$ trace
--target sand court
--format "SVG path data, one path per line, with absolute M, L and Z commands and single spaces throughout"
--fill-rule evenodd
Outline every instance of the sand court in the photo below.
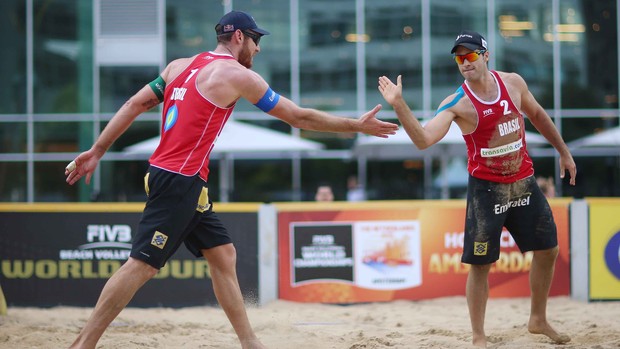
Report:
M 249 306 L 249 316 L 261 340 L 271 349 L 402 349 L 425 348 L 470 348 L 471 335 L 465 297 L 449 297 L 420 301 L 399 301 L 350 305 L 346 306 L 275 301 L 260 307 Z M 556 345 L 544 336 L 528 334 L 526 327 L 529 311 L 529 298 L 490 299 L 487 308 L 486 328 L 490 348 L 541 348 L 567 349 L 588 348 L 597 349 L 620 348 L 620 302 L 583 302 L 564 297 L 551 297 L 548 309 L 549 321 L 560 331 L 571 335 L 572 341 L 564 345 Z M 103 349 L 143 349 L 150 348 L 173 349 L 197 348 L 240 349 L 235 335 L 222 310 L 216 307 L 190 307 L 181 309 L 163 308 L 126 308 L 105 333 L 97 347 Z M 7 316 L 0 317 L 0 349 L 32 349 L 67 348 L 91 312 L 91 308 L 65 307 L 48 308 L 9 308 Z

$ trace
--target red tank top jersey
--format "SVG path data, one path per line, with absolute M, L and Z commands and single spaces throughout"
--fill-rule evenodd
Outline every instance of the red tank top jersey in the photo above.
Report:
M 534 174 L 533 165 L 526 148 L 524 117 L 514 104 L 503 82 L 496 71 L 492 71 L 498 88 L 499 94 L 495 100 L 490 102 L 483 101 L 474 94 L 464 81 L 462 87 L 476 110 L 478 119 L 478 125 L 472 133 L 463 135 L 466 142 L 468 153 L 468 172 L 474 177 L 490 181 L 504 183 L 511 183 L 530 176 Z
M 208 177 L 209 156 L 217 139 L 234 108 L 234 104 L 227 108 L 218 107 L 205 98 L 197 89 L 196 78 L 200 70 L 211 62 L 222 59 L 235 59 L 231 56 L 218 54 L 211 52 L 206 52 L 198 55 L 188 67 L 165 87 L 162 120 L 161 139 L 157 148 L 149 160 L 150 165 L 172 172 L 188 176 L 192 176 L 198 173 L 201 178 L 206 181 Z

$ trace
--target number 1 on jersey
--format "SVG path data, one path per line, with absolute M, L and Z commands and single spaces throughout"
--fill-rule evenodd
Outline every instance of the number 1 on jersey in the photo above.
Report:
M 187 78 L 184 83 L 187 83 L 191 78 L 199 69 L 192 69 L 190 74 Z

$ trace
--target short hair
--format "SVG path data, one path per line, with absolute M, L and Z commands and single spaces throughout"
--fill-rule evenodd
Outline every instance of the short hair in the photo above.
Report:
M 220 34 L 222 35 L 217 35 L 217 43 L 226 43 L 230 42 L 234 33 L 235 32 L 229 32 L 231 33 Z

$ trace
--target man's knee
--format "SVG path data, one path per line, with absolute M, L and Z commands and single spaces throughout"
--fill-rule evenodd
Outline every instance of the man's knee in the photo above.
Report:
M 555 246 L 555 247 L 543 250 L 537 250 L 533 251 L 534 255 L 534 257 L 547 258 L 553 259 L 557 258 L 557 257 L 559 253 L 559 246 Z
M 487 273 L 490 271 L 492 264 L 471 264 L 470 266 L 470 270 L 477 273 Z
M 552 248 L 544 250 L 537 250 L 533 251 L 533 262 L 543 265 L 548 265 L 552 266 L 555 262 L 558 256 L 559 252 L 559 247 L 557 246 Z
M 492 264 L 482 264 L 484 265 L 470 264 L 469 278 L 473 280 L 481 280 L 488 277 Z
M 210 249 L 202 250 L 203 255 L 207 261 L 211 269 L 216 268 L 220 269 L 224 269 L 232 267 L 234 270 L 236 263 L 236 250 L 233 244 L 226 244 L 224 245 L 218 246 Z
M 152 266 L 141 260 L 133 258 L 134 257 L 129 257 L 128 261 L 121 267 L 127 269 L 133 274 L 138 273 L 146 279 L 150 279 L 154 277 L 158 272 L 160 270 Z

